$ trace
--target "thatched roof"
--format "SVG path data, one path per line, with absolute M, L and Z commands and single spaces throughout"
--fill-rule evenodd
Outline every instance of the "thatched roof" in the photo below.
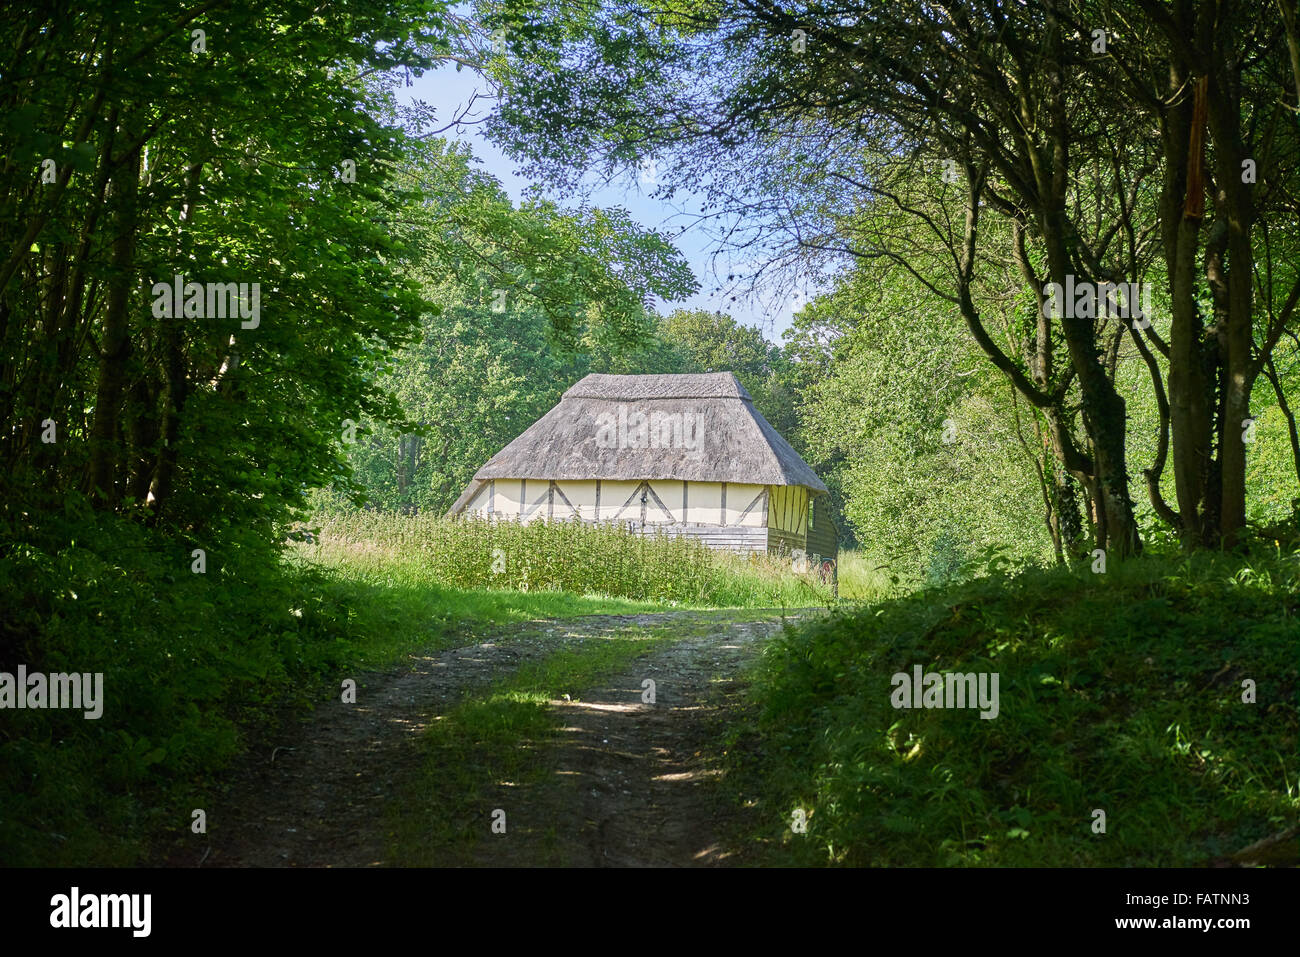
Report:
M 751 397 L 732 373 L 679 375 L 589 375 L 566 391 L 558 404 L 490 460 L 479 471 L 449 513 L 458 513 L 483 481 L 492 479 L 591 480 L 674 480 L 804 486 L 816 493 L 826 493 L 826 486 L 780 434 L 753 407 Z M 638 433 L 636 415 L 646 416 L 646 428 Z

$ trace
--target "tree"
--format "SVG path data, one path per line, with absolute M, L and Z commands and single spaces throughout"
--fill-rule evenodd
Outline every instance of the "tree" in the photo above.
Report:
M 766 340 L 757 328 L 738 324 L 731 316 L 718 312 L 678 309 L 661 320 L 659 331 L 662 340 L 682 353 L 684 361 L 682 371 L 699 372 L 733 372 L 751 395 L 754 405 L 775 428 L 793 444 L 798 442 L 798 421 L 795 408 L 796 396 L 790 382 L 790 365 L 779 346 Z
M 397 213 L 413 196 L 391 177 L 404 137 L 372 117 L 363 72 L 432 63 L 412 50 L 413 37 L 438 45 L 437 6 L 394 0 L 355 11 L 290 2 L 268 12 L 254 4 L 207 4 L 182 10 L 157 2 L 101 4 L 75 12 L 56 7 L 7 8 L 0 21 L 7 52 L 0 79 L 0 145 L 8 173 L 0 185 L 0 405 L 9 424 L 0 440 L 12 529 L 28 534 L 39 515 L 86 498 L 96 509 L 140 516 L 155 526 L 206 540 L 231 533 L 270 541 L 273 525 L 302 501 L 304 488 L 327 481 L 336 469 L 344 419 L 386 414 L 387 405 L 373 383 L 379 355 L 411 334 L 420 311 L 420 298 L 400 273 L 410 254 Z
M 695 290 L 694 279 L 680 254 L 656 232 L 637 227 L 622 209 L 561 210 L 551 203 L 529 200 L 515 207 L 494 178 L 473 170 L 468 149 L 432 138 L 411 154 L 405 176 L 423 190 L 426 201 L 405 211 L 420 257 L 409 272 L 433 307 L 422 318 L 422 337 L 391 356 L 379 385 L 393 396 L 401 410 L 401 421 L 363 420 L 360 441 L 348 450 L 355 477 L 340 478 L 333 501 L 349 489 L 377 507 L 447 510 L 483 463 L 554 405 L 568 386 L 589 371 L 639 371 L 659 350 L 655 322 L 645 305 L 652 297 L 679 298 Z
M 664 7 L 506 4 L 499 20 L 518 40 L 496 68 L 503 88 L 496 133 L 534 168 L 570 185 L 597 165 L 606 175 L 651 156 L 667 171 L 664 194 L 683 186 L 706 189 L 736 246 L 769 253 L 757 275 L 802 261 L 886 260 L 906 267 L 920 247 L 938 252 L 942 267 L 918 275 L 934 298 L 957 309 L 988 359 L 1045 418 L 1055 458 L 1086 489 L 1096 544 L 1123 556 L 1140 547 L 1127 462 L 1126 400 L 1114 387 L 1117 351 L 1126 335 L 1147 365 L 1172 435 L 1179 510 L 1167 506 L 1159 491 L 1165 444 L 1146 477 L 1153 508 L 1194 546 L 1232 540 L 1244 517 L 1241 426 L 1253 378 L 1294 316 L 1298 277 L 1274 250 L 1260 271 L 1254 253 L 1264 231 L 1295 223 L 1296 131 L 1277 99 L 1291 95 L 1294 29 L 1273 18 L 1222 5 L 1142 2 L 1123 20 L 1106 2 L 1039 0 L 1009 6 L 992 0 L 775 6 L 759 0 L 734 0 L 720 4 Z M 1001 349 L 988 326 L 982 293 L 990 263 L 997 274 L 1010 262 L 1037 307 L 1031 346 L 1021 356 Z M 1150 284 L 1157 274 L 1171 312 L 1169 338 L 1125 314 L 1107 316 L 1107 284 Z M 1264 330 L 1252 324 L 1252 286 L 1286 289 Z M 1208 342 L 1196 310 L 1199 271 L 1218 311 Z M 868 235 L 844 227 L 852 211 L 869 208 L 879 212 Z M 1051 311 L 1051 288 L 1085 290 L 1068 308 Z M 1080 398 L 1081 442 L 1071 432 L 1071 390 Z M 1207 207 L 1212 225 L 1204 236 L 1198 225 Z
M 1058 558 L 1077 557 L 1080 516 L 1052 502 L 1044 471 L 1053 461 L 1027 405 L 1018 401 L 998 371 L 989 366 L 958 316 L 937 316 L 925 306 L 920 283 L 901 266 L 883 270 L 858 267 L 797 317 L 793 338 L 832 340 L 833 358 L 809 385 L 800 411 L 807 443 L 818 461 L 835 463 L 829 483 L 845 492 L 845 514 L 871 559 L 904 573 L 940 578 L 979 566 L 988 553 L 1003 551 L 1024 562 L 1046 558 L 1050 534 Z M 1045 506 L 1044 521 L 1035 525 L 1034 513 Z

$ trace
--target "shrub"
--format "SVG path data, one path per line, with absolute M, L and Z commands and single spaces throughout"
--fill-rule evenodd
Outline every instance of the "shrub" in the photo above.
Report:
M 1300 555 L 1283 553 L 1271 543 L 1257 555 L 1154 556 L 1113 564 L 1104 576 L 1062 568 L 1036 569 L 925 591 L 784 635 L 766 649 L 754 692 L 761 714 L 757 746 L 741 763 L 741 780 L 752 780 L 773 839 L 784 837 L 795 861 L 883 865 L 1201 866 L 1300 820 L 1297 697 L 1300 656 Z M 972 710 L 894 709 L 891 677 L 918 664 L 927 672 L 997 672 L 1000 676 L 1000 713 L 988 721 Z M 796 806 L 809 815 L 807 837 L 792 840 L 788 822 Z M 1094 809 L 1106 811 L 1106 833 L 1092 831 Z M 1255 681 L 1258 702 L 1243 703 L 1245 680 Z

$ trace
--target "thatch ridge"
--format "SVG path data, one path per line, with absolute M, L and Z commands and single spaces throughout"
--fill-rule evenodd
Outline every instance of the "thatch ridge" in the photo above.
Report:
M 735 376 L 729 373 L 626 375 L 602 374 L 589 374 L 565 392 L 562 398 L 587 398 L 620 401 L 634 401 L 681 398 L 738 398 L 750 403 L 753 399 Z

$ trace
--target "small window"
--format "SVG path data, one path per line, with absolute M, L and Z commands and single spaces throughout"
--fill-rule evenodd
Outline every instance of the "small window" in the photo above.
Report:
M 814 500 L 810 497 L 808 505 L 808 515 L 807 528 L 810 533 L 814 528 L 814 519 L 815 511 Z

